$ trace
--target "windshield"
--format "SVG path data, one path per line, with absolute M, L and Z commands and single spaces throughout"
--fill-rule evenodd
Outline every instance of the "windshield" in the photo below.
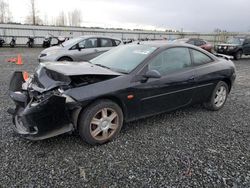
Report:
M 134 69 L 144 60 L 153 52 L 156 50 L 156 47 L 147 46 L 145 45 L 132 44 L 130 45 L 125 45 L 117 47 L 93 59 L 90 62 L 97 65 L 109 68 L 110 69 L 119 72 L 125 73 L 129 73 Z
M 62 43 L 62 46 L 65 46 L 72 45 L 81 40 L 81 39 L 85 39 L 83 38 L 81 38 L 77 37 L 79 38 L 74 38 L 66 41 Z
M 242 44 L 243 43 L 243 39 L 237 38 L 229 38 L 227 41 L 228 44 Z

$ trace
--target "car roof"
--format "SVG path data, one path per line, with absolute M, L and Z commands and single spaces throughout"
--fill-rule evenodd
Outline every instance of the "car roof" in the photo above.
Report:
M 175 41 L 161 40 L 157 40 L 155 41 L 141 41 L 143 42 L 138 41 L 131 44 L 133 44 L 138 43 L 136 44 L 147 45 L 152 47 L 163 48 L 172 47 L 176 46 L 181 47 L 191 47 L 197 49 L 201 49 L 197 47 L 196 46 L 185 43 L 180 43 Z
M 203 49 L 194 45 L 193 45 L 186 43 L 181 43 L 173 41 L 163 40 L 157 40 L 153 41 L 141 41 L 143 42 L 138 41 L 127 45 L 134 45 L 132 44 L 144 45 L 157 48 L 160 50 L 162 50 L 173 47 L 185 47 L 194 49 L 206 54 L 207 55 L 215 60 L 218 59 L 217 57 Z

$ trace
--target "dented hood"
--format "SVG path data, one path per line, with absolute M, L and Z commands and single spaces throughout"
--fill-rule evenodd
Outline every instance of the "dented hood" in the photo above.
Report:
M 81 63 L 75 62 L 48 62 L 39 64 L 49 70 L 57 72 L 66 76 L 86 75 L 121 75 L 120 73 L 112 71 L 106 68 L 101 67 L 87 62 L 79 62 Z
M 75 62 L 48 62 L 46 63 L 41 63 L 37 69 L 33 77 L 32 82 L 32 89 L 37 91 L 41 93 L 55 88 L 59 86 L 63 86 L 71 84 L 73 80 L 78 80 L 77 78 L 79 77 L 79 81 L 84 80 L 83 82 L 87 82 L 83 79 L 83 77 L 87 77 L 91 76 L 94 77 L 107 76 L 110 78 L 115 77 L 121 75 L 121 73 L 115 72 L 105 68 L 86 62 L 77 63 Z

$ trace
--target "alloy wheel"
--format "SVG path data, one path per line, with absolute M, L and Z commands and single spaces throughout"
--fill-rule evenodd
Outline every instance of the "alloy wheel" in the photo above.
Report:
M 225 103 L 227 95 L 227 90 L 225 86 L 221 85 L 216 92 L 215 96 L 214 101 L 215 106 L 219 108 L 220 107 Z
M 114 109 L 110 108 L 103 108 L 95 114 L 90 123 L 90 132 L 93 138 L 94 138 L 97 140 L 102 141 L 110 138 L 116 131 L 119 126 L 119 117 L 117 113 Z

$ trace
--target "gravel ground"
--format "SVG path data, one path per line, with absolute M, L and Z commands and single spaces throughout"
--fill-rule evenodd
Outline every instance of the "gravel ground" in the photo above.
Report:
M 8 83 L 11 73 L 15 70 L 23 69 L 31 72 L 38 64 L 36 60 L 38 54 L 41 49 L 13 49 L 1 48 L 0 53 L 0 120 L 0 187 L 235 187 L 250 187 L 250 68 L 250 59 L 245 58 L 236 62 L 237 70 L 237 80 L 224 108 L 218 112 L 207 111 L 199 105 L 170 113 L 163 114 L 124 125 L 122 130 L 117 139 L 110 143 L 100 146 L 92 147 L 82 142 L 79 136 L 73 135 L 64 135 L 42 141 L 33 142 L 21 138 L 13 132 L 11 117 L 6 112 L 7 108 L 14 105 L 7 95 Z M 14 57 L 18 53 L 22 54 L 24 65 L 20 66 L 5 62 L 5 58 Z

